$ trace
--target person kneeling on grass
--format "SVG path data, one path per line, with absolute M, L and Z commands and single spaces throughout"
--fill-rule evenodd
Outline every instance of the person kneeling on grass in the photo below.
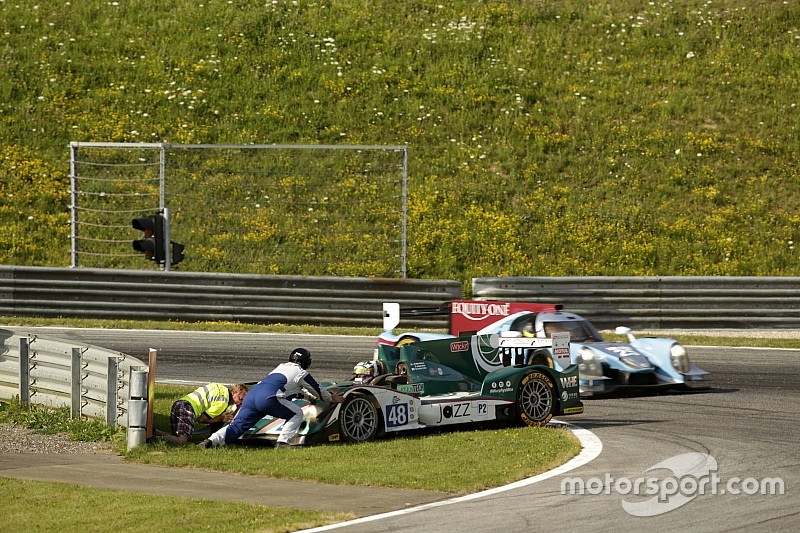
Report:
M 213 446 L 221 446 L 234 442 L 266 415 L 286 420 L 274 449 L 287 448 L 291 439 L 295 436 L 303 420 L 303 410 L 291 400 L 302 397 L 304 389 L 323 401 L 339 403 L 343 401 L 342 395 L 330 392 L 316 382 L 307 370 L 311 363 L 311 354 L 305 348 L 297 348 L 290 353 L 288 362 L 279 365 L 250 391 L 231 424 L 220 429 L 197 445 L 202 448 L 209 448 Z
M 244 384 L 239 384 L 229 387 L 220 383 L 210 383 L 177 400 L 172 406 L 170 416 L 171 434 L 154 430 L 154 436 L 174 444 L 179 444 L 188 442 L 193 434 L 196 423 L 213 425 L 228 422 L 233 418 L 236 408 L 241 405 L 249 390 L 248 386 Z

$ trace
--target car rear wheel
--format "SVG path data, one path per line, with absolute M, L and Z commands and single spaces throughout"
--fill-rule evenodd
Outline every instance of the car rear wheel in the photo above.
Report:
M 523 424 L 532 427 L 545 425 L 553 417 L 554 406 L 553 383 L 550 377 L 542 372 L 533 371 L 526 374 L 521 381 L 518 391 L 516 404 L 519 421 Z
M 360 394 L 352 394 L 346 398 L 341 408 L 339 415 L 339 424 L 343 439 L 347 442 L 363 442 L 376 438 L 379 434 L 381 421 L 379 411 L 369 398 Z
M 532 350 L 528 352 L 527 356 L 526 365 L 539 365 L 546 366 L 552 369 L 554 366 L 552 358 L 547 350 L 540 349 L 538 350 Z

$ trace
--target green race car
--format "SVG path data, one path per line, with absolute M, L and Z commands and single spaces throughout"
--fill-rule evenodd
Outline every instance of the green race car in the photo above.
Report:
M 584 409 L 579 396 L 578 366 L 569 364 L 569 336 L 562 334 L 546 339 L 521 337 L 511 331 L 507 336 L 479 335 L 414 342 L 400 346 L 379 346 L 374 360 L 358 363 L 351 380 L 329 385 L 329 390 L 343 394 L 345 400 L 339 405 L 304 399 L 294 400 L 303 407 L 306 418 L 292 444 L 307 444 L 315 442 L 363 442 L 391 433 L 450 425 L 502 421 L 532 426 L 544 426 L 555 416 L 582 413 Z M 276 440 L 284 421 L 267 416 L 242 438 Z M 554 368 L 553 359 L 558 360 L 563 372 Z

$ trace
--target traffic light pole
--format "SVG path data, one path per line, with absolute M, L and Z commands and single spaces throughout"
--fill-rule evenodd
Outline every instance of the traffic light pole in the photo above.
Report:
M 172 257 L 171 256 L 171 240 L 170 224 L 169 209 L 165 207 L 162 209 L 163 217 L 163 227 L 164 237 L 163 241 L 164 249 L 164 271 L 170 271 Z

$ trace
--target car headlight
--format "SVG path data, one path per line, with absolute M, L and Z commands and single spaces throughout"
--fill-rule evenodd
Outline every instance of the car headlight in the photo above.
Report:
M 591 377 L 598 377 L 602 376 L 602 366 L 596 357 L 594 352 L 589 348 L 585 347 L 581 349 L 579 356 L 579 373 L 581 377 L 591 379 Z
M 681 344 L 675 344 L 671 345 L 670 351 L 671 361 L 673 366 L 678 372 L 685 373 L 690 370 L 690 364 L 687 352 Z

